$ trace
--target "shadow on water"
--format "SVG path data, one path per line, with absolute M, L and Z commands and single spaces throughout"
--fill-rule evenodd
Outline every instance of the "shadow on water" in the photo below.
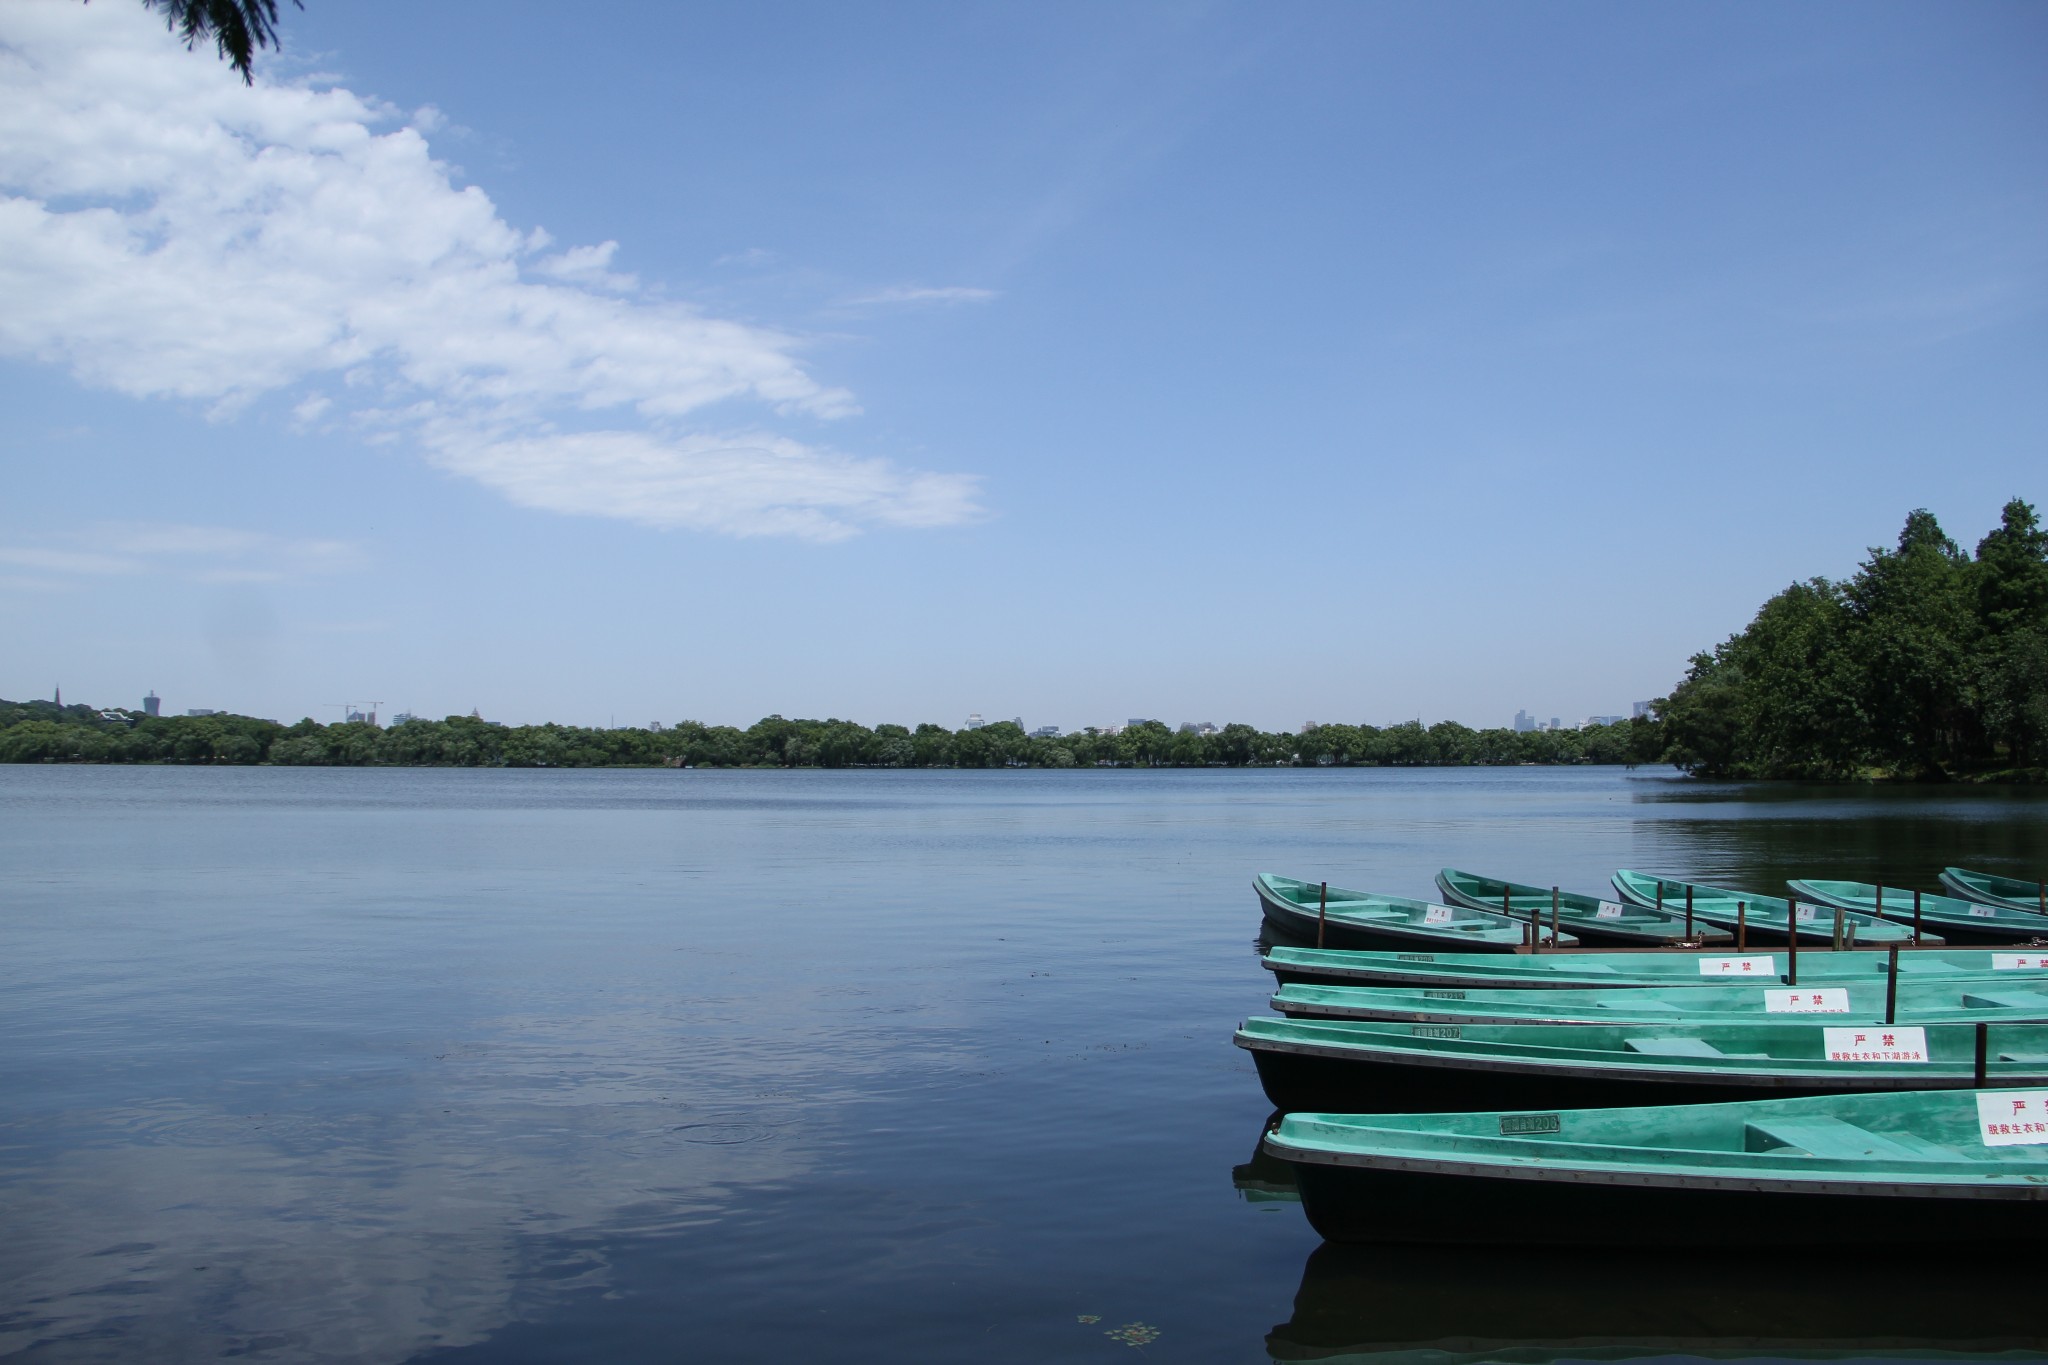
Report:
M 2048 872 L 2048 789 L 1760 784 L 1643 785 L 1632 794 L 1638 805 L 1659 812 L 1650 823 L 1669 868 L 1642 868 L 1769 894 L 1782 894 L 1788 877 L 1837 878 L 1940 892 L 1937 874 L 1944 866 L 1959 866 L 2031 880 Z
M 1642 1255 L 1627 1251 L 1504 1255 L 1498 1250 L 1323 1245 L 1308 1257 L 1291 1317 L 1271 1330 L 1266 1346 L 1273 1361 L 1408 1361 L 1638 1359 L 1678 1355 L 1715 1358 L 1774 1356 L 2038 1359 L 2048 1340 L 2038 1292 L 2048 1253 L 2014 1261 L 1874 1255 L 1847 1261 L 1811 1254 L 1745 1256 L 1720 1253 Z

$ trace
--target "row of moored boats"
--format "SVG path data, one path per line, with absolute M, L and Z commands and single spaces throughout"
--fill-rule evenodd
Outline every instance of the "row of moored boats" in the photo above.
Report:
M 1320 946 L 1269 946 L 1276 1017 L 1248 1020 L 1237 1032 L 1280 1116 L 1264 1139 L 1264 1153 L 1289 1164 L 1311 1223 L 1331 1241 L 1619 1243 L 2026 1241 L 2048 1232 L 2048 1145 L 2048 886 L 1950 867 L 1937 894 L 1852 882 L 1794 881 L 1780 898 L 1619 871 L 1613 901 L 1447 870 L 1437 876 L 1442 901 L 1417 901 L 1264 875 L 1255 882 L 1267 923 L 1281 936 Z

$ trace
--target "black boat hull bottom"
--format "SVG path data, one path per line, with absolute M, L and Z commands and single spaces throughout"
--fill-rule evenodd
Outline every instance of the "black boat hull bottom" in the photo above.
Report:
M 1534 1075 L 1507 1069 L 1489 1070 L 1424 1066 L 1320 1056 L 1250 1048 L 1267 1098 L 1282 1112 L 1359 1113 L 1434 1113 L 1596 1108 L 1744 1101 L 1899 1088 L 1928 1088 L 1924 1084 L 1855 1086 L 1747 1085 L 1602 1076 L 1565 1077 Z
M 2040 1244 L 2048 1208 L 2032 1200 L 1845 1195 L 1609 1185 L 1574 1178 L 1564 1171 L 1526 1180 L 1295 1162 L 1295 1174 L 1305 1213 L 1314 1229 L 1329 1242 L 1504 1246 L 1894 1246 L 1944 1244 Z

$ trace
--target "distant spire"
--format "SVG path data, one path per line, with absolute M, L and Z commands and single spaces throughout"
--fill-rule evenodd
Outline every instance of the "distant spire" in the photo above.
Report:
M 61 709 L 62 705 L 61 690 L 61 685 L 55 689 L 53 700 L 55 705 Z
M 473 706 L 473 708 L 469 718 L 476 719 L 481 719 L 479 710 Z

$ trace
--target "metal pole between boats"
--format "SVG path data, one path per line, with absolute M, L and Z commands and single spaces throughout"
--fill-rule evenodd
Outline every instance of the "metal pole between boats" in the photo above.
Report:
M 1834 913 L 1832 947 L 1834 951 L 1841 951 L 1843 947 L 1844 919 L 1844 911 L 1837 906 Z
M 1689 884 L 1686 889 L 1685 904 L 1685 933 L 1688 940 L 1694 937 L 1694 922 L 1693 889 Z M 1660 879 L 1659 886 L 1660 901 L 1662 892 L 1662 883 Z
M 1914 893 L 1913 926 L 1913 946 L 1920 946 L 1922 935 L 1922 893 L 1916 889 Z
M 1746 902 L 1738 901 L 1737 952 L 1746 951 Z
M 1876 886 L 1876 895 L 1875 914 L 1878 919 L 1884 919 L 1884 888 L 1881 883 Z
M 1797 955 L 1796 910 L 1794 901 L 1788 898 L 1788 937 L 1788 985 L 1794 986 L 1798 985 L 1797 974 Z
M 1325 945 L 1326 914 L 1327 908 L 1327 880 L 1321 883 L 1318 918 L 1317 947 L 1321 950 Z
M 1894 942 L 1889 950 L 1886 1009 L 1885 1021 L 1887 1025 L 1895 1024 L 1899 962 L 1899 946 Z
M 1976 1088 L 1981 1089 L 1986 1087 L 1988 1055 L 1988 1024 L 1980 1022 L 1975 1025 L 1975 1050 L 1974 1083 Z
M 1551 918 L 1551 946 L 1556 947 L 1559 943 L 1559 911 L 1560 891 L 1557 886 L 1553 886 L 1552 891 Z

